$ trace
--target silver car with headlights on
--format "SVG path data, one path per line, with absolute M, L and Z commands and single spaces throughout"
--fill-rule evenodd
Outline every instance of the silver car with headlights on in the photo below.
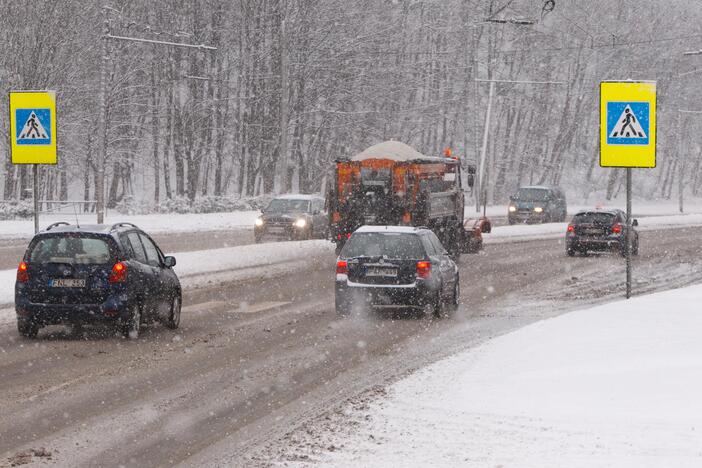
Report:
M 261 216 L 256 219 L 254 229 L 255 242 L 259 243 L 266 239 L 301 240 L 316 238 L 326 238 L 328 234 L 328 224 L 324 198 L 316 195 L 289 194 L 280 196 L 272 200 L 268 206 L 263 210 Z

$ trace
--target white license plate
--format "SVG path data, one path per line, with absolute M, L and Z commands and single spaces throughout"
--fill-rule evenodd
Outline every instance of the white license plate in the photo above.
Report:
M 59 288 L 63 287 L 68 288 L 81 288 L 85 287 L 85 279 L 53 279 L 49 281 L 50 287 L 55 287 Z
M 270 233 L 276 234 L 285 232 L 285 229 L 282 227 L 270 227 L 266 230 Z
M 602 231 L 598 229 L 588 229 L 584 230 L 584 232 L 585 235 L 601 235 L 602 233 Z
M 396 268 L 371 267 L 368 267 L 366 271 L 366 276 L 383 277 L 397 277 L 398 271 Z

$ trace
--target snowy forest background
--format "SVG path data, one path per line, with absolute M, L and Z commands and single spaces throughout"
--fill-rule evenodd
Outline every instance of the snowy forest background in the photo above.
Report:
M 676 193 L 681 174 L 687 191 L 696 196 L 702 187 L 700 131 L 702 115 L 678 113 L 679 109 L 702 110 L 698 83 L 702 74 L 702 56 L 684 56 L 682 52 L 702 49 L 702 6 L 685 0 L 176 0 L 34 1 L 0 0 L 0 108 L 6 109 L 9 90 L 50 89 L 58 93 L 59 165 L 40 167 L 42 199 L 94 200 L 98 135 L 101 38 L 106 22 L 112 35 L 213 46 L 214 51 L 108 40 L 106 201 L 108 206 L 146 211 L 173 204 L 186 207 L 204 199 L 248 197 L 283 191 L 319 192 L 333 160 L 387 139 L 398 139 L 429 155 L 439 155 L 447 145 L 467 163 L 478 159 L 490 86 L 474 79 L 558 81 L 563 85 L 497 84 L 489 143 L 490 202 L 502 202 L 521 184 L 559 184 L 579 202 L 616 196 L 623 187 L 624 171 L 598 168 L 598 85 L 604 79 L 658 80 L 658 168 L 635 172 L 635 195 L 646 198 L 667 198 Z M 8 114 L 0 111 L 0 188 L 4 203 L 31 197 L 31 168 L 10 165 Z

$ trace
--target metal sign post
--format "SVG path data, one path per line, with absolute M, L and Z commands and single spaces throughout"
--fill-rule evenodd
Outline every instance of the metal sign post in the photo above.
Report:
M 632 168 L 626 168 L 627 190 L 627 197 L 626 212 L 627 216 L 626 245 L 626 297 L 628 300 L 631 296 L 632 268 L 631 256 L 632 252 L 632 238 L 631 234 L 632 228 L 632 205 L 631 201 L 632 183 Z
M 626 180 L 627 186 L 625 247 L 626 267 L 626 299 L 631 298 L 632 280 L 632 188 L 632 168 L 654 168 L 656 164 L 656 82 L 608 81 L 600 83 L 600 167 L 626 168 Z
M 12 164 L 33 164 L 34 229 L 36 234 L 39 229 L 39 177 L 38 164 L 44 164 L 57 165 L 57 134 L 56 99 L 54 91 L 10 91 L 9 98 L 11 157 Z
M 38 168 L 38 164 L 33 164 L 33 193 L 34 221 L 34 225 L 35 235 L 39 230 L 39 191 Z

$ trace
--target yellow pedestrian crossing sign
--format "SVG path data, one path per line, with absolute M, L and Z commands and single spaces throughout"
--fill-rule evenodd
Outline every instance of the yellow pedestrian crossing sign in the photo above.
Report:
M 656 82 L 607 81 L 600 83 L 600 167 L 611 167 L 652 168 L 656 166 Z
M 56 104 L 55 91 L 11 91 L 10 96 L 10 124 L 11 158 L 13 164 L 57 164 Z

